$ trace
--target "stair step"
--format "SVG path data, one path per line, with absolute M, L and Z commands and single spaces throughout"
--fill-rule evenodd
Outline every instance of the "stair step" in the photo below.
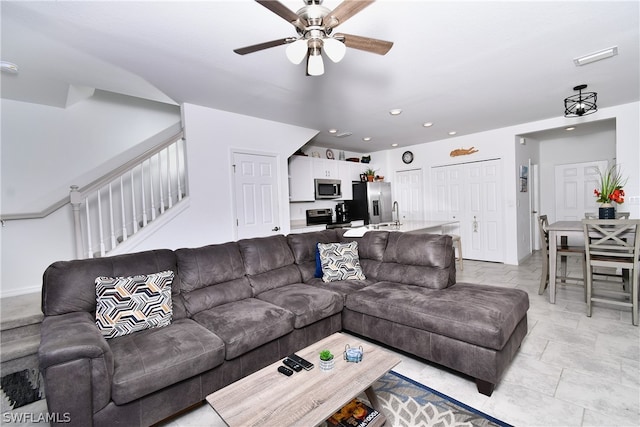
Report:
M 2 330 L 0 334 L 0 342 L 4 345 L 10 342 L 32 336 L 40 337 L 41 321 L 36 323 L 28 324 L 23 326 L 19 326 L 14 328 Z M 32 320 L 36 320 L 33 317 Z
M 4 336 L 5 331 L 22 327 L 41 323 L 44 317 L 41 310 L 41 297 L 40 293 L 29 294 L 0 298 L 0 330 Z
M 37 354 L 38 349 L 40 342 L 40 335 L 35 336 L 35 335 L 4 343 L 0 349 L 0 359 L 3 363 L 12 360 L 27 356 L 33 354 Z

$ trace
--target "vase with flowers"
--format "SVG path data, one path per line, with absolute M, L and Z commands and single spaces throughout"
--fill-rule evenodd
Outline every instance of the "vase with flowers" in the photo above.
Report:
M 603 173 L 599 170 L 600 180 L 600 184 L 599 188 L 594 189 L 594 194 L 597 198 L 597 202 L 601 204 L 599 210 L 599 219 L 615 219 L 615 208 L 611 203 L 624 204 L 624 192 L 623 187 L 626 183 L 626 179 L 623 179 L 620 172 L 620 168 L 614 164 Z

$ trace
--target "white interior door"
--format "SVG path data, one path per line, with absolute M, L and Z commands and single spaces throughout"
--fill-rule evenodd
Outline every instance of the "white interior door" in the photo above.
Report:
M 416 170 L 400 171 L 396 172 L 396 200 L 399 204 L 400 216 L 400 221 L 411 220 L 423 220 L 423 177 L 421 168 Z
M 557 165 L 555 167 L 555 221 L 570 220 L 580 220 L 584 218 L 585 212 L 597 212 L 598 205 L 592 191 L 599 186 L 599 170 L 605 171 L 607 167 L 607 161 L 595 161 L 591 162 Z
M 500 194 L 501 176 L 500 160 L 495 160 L 466 164 L 467 183 L 466 187 L 470 193 L 468 197 L 469 203 L 467 216 L 471 216 L 471 234 L 470 247 L 467 252 L 470 258 L 498 262 L 503 261 L 502 242 L 502 210 Z
M 464 258 L 499 262 L 503 262 L 502 204 L 499 196 L 502 179 L 501 164 L 500 159 L 478 162 L 433 168 L 431 175 L 432 179 L 431 183 L 433 205 L 432 210 L 433 214 L 432 219 L 437 220 L 455 219 L 459 221 L 459 229 L 446 231 L 460 234 L 462 241 Z
M 266 236 L 276 234 L 280 231 L 278 184 L 277 160 L 275 156 L 242 153 L 233 153 L 235 205 L 237 232 L 237 239 Z

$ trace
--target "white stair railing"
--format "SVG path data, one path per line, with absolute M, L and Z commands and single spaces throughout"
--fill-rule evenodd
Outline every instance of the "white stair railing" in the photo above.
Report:
M 76 252 L 78 258 L 103 257 L 135 234 L 141 231 L 179 204 L 186 196 L 186 170 L 185 153 L 186 145 L 181 132 L 83 188 L 71 186 L 70 197 L 74 221 Z M 160 207 L 155 202 L 159 201 Z

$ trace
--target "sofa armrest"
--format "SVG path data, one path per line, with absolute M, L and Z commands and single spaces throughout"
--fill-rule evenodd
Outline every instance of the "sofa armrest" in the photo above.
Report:
M 72 425 L 91 425 L 93 414 L 107 405 L 111 399 L 111 387 L 114 368 L 113 355 L 107 342 L 98 329 L 91 314 L 86 312 L 75 312 L 56 316 L 47 316 L 43 321 L 41 331 L 41 341 L 38 353 L 40 369 L 44 378 L 48 408 L 50 413 L 69 414 Z

